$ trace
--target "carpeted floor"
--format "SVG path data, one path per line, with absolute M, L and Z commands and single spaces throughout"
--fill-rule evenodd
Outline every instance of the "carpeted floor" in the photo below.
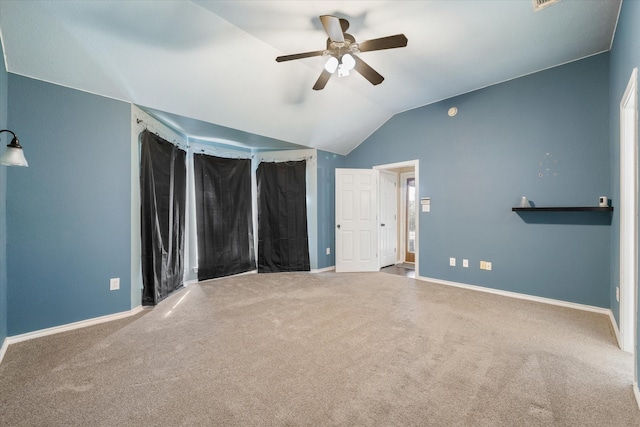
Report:
M 386 273 L 317 274 L 285 273 L 240 276 L 188 286 L 152 309 L 126 319 L 11 345 L 0 367 L 0 426 L 267 426 L 326 425 L 417 426 L 640 426 L 640 415 L 632 393 L 632 356 L 618 350 L 607 316 L 422 282 Z

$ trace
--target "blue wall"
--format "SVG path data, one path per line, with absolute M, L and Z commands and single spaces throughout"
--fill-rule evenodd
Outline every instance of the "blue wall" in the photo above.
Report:
M 318 150 L 318 160 L 317 164 L 318 182 L 318 199 L 317 203 L 318 209 L 318 269 L 329 267 L 335 265 L 335 169 L 344 167 L 345 157 L 341 155 Z M 327 256 L 325 248 L 330 248 L 331 253 Z
M 619 106 L 633 69 L 640 66 L 640 2 L 627 0 L 622 2 L 622 7 L 613 46 L 610 55 L 610 125 L 611 167 L 612 196 L 615 200 L 619 200 L 620 194 L 620 164 L 619 160 L 620 154 L 620 121 Z M 615 290 L 620 281 L 619 266 L 620 261 L 619 216 L 616 212 L 613 219 L 611 234 L 611 263 L 610 298 L 612 310 L 619 325 L 620 317 L 620 308 L 615 296 Z M 640 321 L 637 328 L 640 343 Z M 640 359 L 636 358 L 636 362 L 640 370 Z
M 7 336 L 7 300 L 6 291 L 7 287 L 6 264 L 6 167 L 0 165 L 0 348 Z M 5 129 L 7 122 L 7 103 L 8 99 L 7 95 L 8 85 L 7 86 L 8 76 L 3 59 L 4 57 L 2 43 L 0 43 L 0 129 Z M 10 134 L 5 132 L 1 136 L 0 143 L 4 146 L 0 148 L 0 153 L 4 153 L 4 148 L 10 141 Z
M 601 307 L 609 307 L 609 286 L 610 214 L 537 213 L 527 216 L 511 212 L 522 196 L 526 196 L 538 206 L 597 206 L 598 196 L 610 194 L 608 79 L 608 53 L 595 56 L 396 115 L 346 157 L 346 167 L 363 167 L 419 159 L 419 197 L 431 197 L 431 212 L 419 214 L 419 276 L 516 292 Z M 479 270 L 480 260 L 492 261 L 493 271 Z M 457 116 L 448 118 L 447 111 L 452 105 L 458 108 Z M 457 267 L 449 267 L 449 257 L 458 258 Z M 461 268 L 461 258 L 469 259 L 469 268 Z
M 19 135 L 29 164 L 29 168 L 12 168 L 8 170 L 7 193 L 8 335 L 14 335 L 123 311 L 130 310 L 130 202 L 130 149 L 131 133 L 129 104 L 97 96 L 9 73 L 8 86 L 8 126 Z M 109 280 L 113 277 L 120 277 L 120 291 L 109 291 Z

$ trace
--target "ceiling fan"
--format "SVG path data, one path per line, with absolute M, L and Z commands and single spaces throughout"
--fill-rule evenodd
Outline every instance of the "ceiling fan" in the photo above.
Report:
M 323 71 L 313 87 L 314 91 L 323 89 L 333 74 L 337 71 L 340 77 L 348 75 L 350 70 L 354 69 L 374 85 L 380 84 L 385 78 L 354 54 L 370 51 L 406 47 L 408 40 L 404 33 L 365 41 L 357 43 L 354 37 L 346 32 L 349 27 L 349 22 L 345 19 L 329 15 L 323 15 L 319 17 L 328 36 L 326 49 L 322 50 L 281 56 L 276 58 L 276 62 L 281 62 L 317 56 L 329 56 Z

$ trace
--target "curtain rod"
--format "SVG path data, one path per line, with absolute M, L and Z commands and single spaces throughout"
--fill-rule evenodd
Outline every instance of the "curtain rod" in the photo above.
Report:
M 144 130 L 151 132 L 178 147 L 186 149 L 190 148 L 189 144 L 185 142 L 184 144 L 179 143 L 181 142 L 176 141 L 175 137 L 171 137 L 171 140 L 168 139 L 161 135 L 159 130 L 155 129 L 155 132 L 153 129 L 149 129 L 147 123 L 143 120 L 139 118 L 136 118 L 136 123 L 139 124 L 144 124 Z
M 234 153 L 222 151 L 217 151 L 215 147 L 211 147 L 213 148 L 207 149 L 201 148 L 196 151 L 200 152 L 195 154 L 203 153 L 201 154 L 212 155 L 218 157 L 225 156 L 222 158 L 241 159 L 253 159 L 255 156 L 251 155 L 244 156 L 238 153 Z
M 289 159 L 283 160 L 285 159 L 262 158 L 262 157 L 258 158 L 259 163 L 260 162 L 284 162 L 282 163 L 288 162 L 292 162 L 306 160 L 312 160 L 314 159 L 314 155 L 309 155 L 311 156 L 306 156 L 299 158 Z

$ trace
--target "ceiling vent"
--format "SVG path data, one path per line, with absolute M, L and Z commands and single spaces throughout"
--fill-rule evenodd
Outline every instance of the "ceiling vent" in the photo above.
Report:
M 561 1 L 562 0 L 532 0 L 533 4 L 534 11 L 539 11 Z

